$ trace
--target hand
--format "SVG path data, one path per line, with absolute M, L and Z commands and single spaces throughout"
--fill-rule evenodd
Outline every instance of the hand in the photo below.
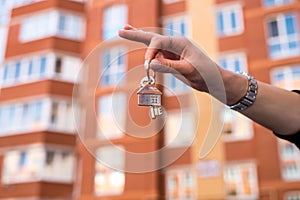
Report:
M 145 60 L 151 60 L 150 66 L 152 70 L 164 73 L 171 73 L 184 82 L 197 90 L 207 92 L 212 89 L 214 90 L 218 90 L 218 84 L 224 85 L 220 82 L 221 78 L 220 75 L 221 68 L 214 62 L 198 47 L 185 37 L 179 36 L 172 36 L 174 37 L 160 35 L 155 33 L 147 32 L 137 29 L 129 25 L 125 25 L 124 30 L 119 30 L 119 36 L 126 39 L 143 43 L 148 46 L 145 56 Z

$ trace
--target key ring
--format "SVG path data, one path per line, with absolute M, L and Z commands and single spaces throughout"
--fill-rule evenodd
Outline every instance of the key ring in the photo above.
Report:
M 144 64 L 145 70 L 146 68 L 146 73 L 148 80 L 149 84 L 155 84 L 150 82 L 155 82 L 155 78 L 156 74 L 153 70 L 153 76 L 150 76 L 150 66 L 151 60 L 145 60 Z M 154 79 L 154 81 L 151 80 Z
M 146 85 L 145 82 L 148 82 L 146 83 L 153 85 L 151 84 L 155 84 L 155 80 L 153 76 L 149 76 L 149 79 L 146 75 L 141 81 L 140 83 L 140 87 L 142 87 Z

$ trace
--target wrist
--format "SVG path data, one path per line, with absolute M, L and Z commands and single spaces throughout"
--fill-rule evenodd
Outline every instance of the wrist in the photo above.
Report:
M 243 75 L 223 69 L 222 76 L 224 83 L 226 95 L 226 100 L 225 104 L 229 105 L 233 105 L 240 101 L 247 94 L 248 86 L 248 78 Z
M 243 98 L 238 101 L 238 102 L 234 104 L 229 106 L 230 109 L 241 112 L 242 111 L 253 105 L 256 99 L 258 91 L 258 84 L 255 78 L 252 76 L 244 72 L 240 72 L 243 76 L 247 78 L 248 82 L 247 92 L 243 97 Z

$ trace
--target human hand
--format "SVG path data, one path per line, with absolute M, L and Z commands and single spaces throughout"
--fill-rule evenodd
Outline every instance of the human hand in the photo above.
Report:
M 148 47 L 145 56 L 145 60 L 151 60 L 150 67 L 153 70 L 157 72 L 167 73 L 171 73 L 178 78 L 197 90 L 207 92 L 212 89 L 216 90 L 216 84 L 219 84 L 219 81 L 211 81 L 219 78 L 221 69 L 198 47 L 188 39 L 182 36 L 165 36 L 150 32 L 146 32 L 137 29 L 129 25 L 125 25 L 124 30 L 119 30 L 119 36 L 126 39 L 146 44 Z

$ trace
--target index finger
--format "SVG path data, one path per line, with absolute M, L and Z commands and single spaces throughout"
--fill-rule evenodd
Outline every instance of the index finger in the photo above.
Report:
M 119 30 L 119 36 L 125 39 L 127 39 L 133 41 L 144 43 L 144 44 L 149 45 L 152 38 L 155 34 L 153 33 L 145 32 L 141 30 L 134 29 L 132 30 Z

